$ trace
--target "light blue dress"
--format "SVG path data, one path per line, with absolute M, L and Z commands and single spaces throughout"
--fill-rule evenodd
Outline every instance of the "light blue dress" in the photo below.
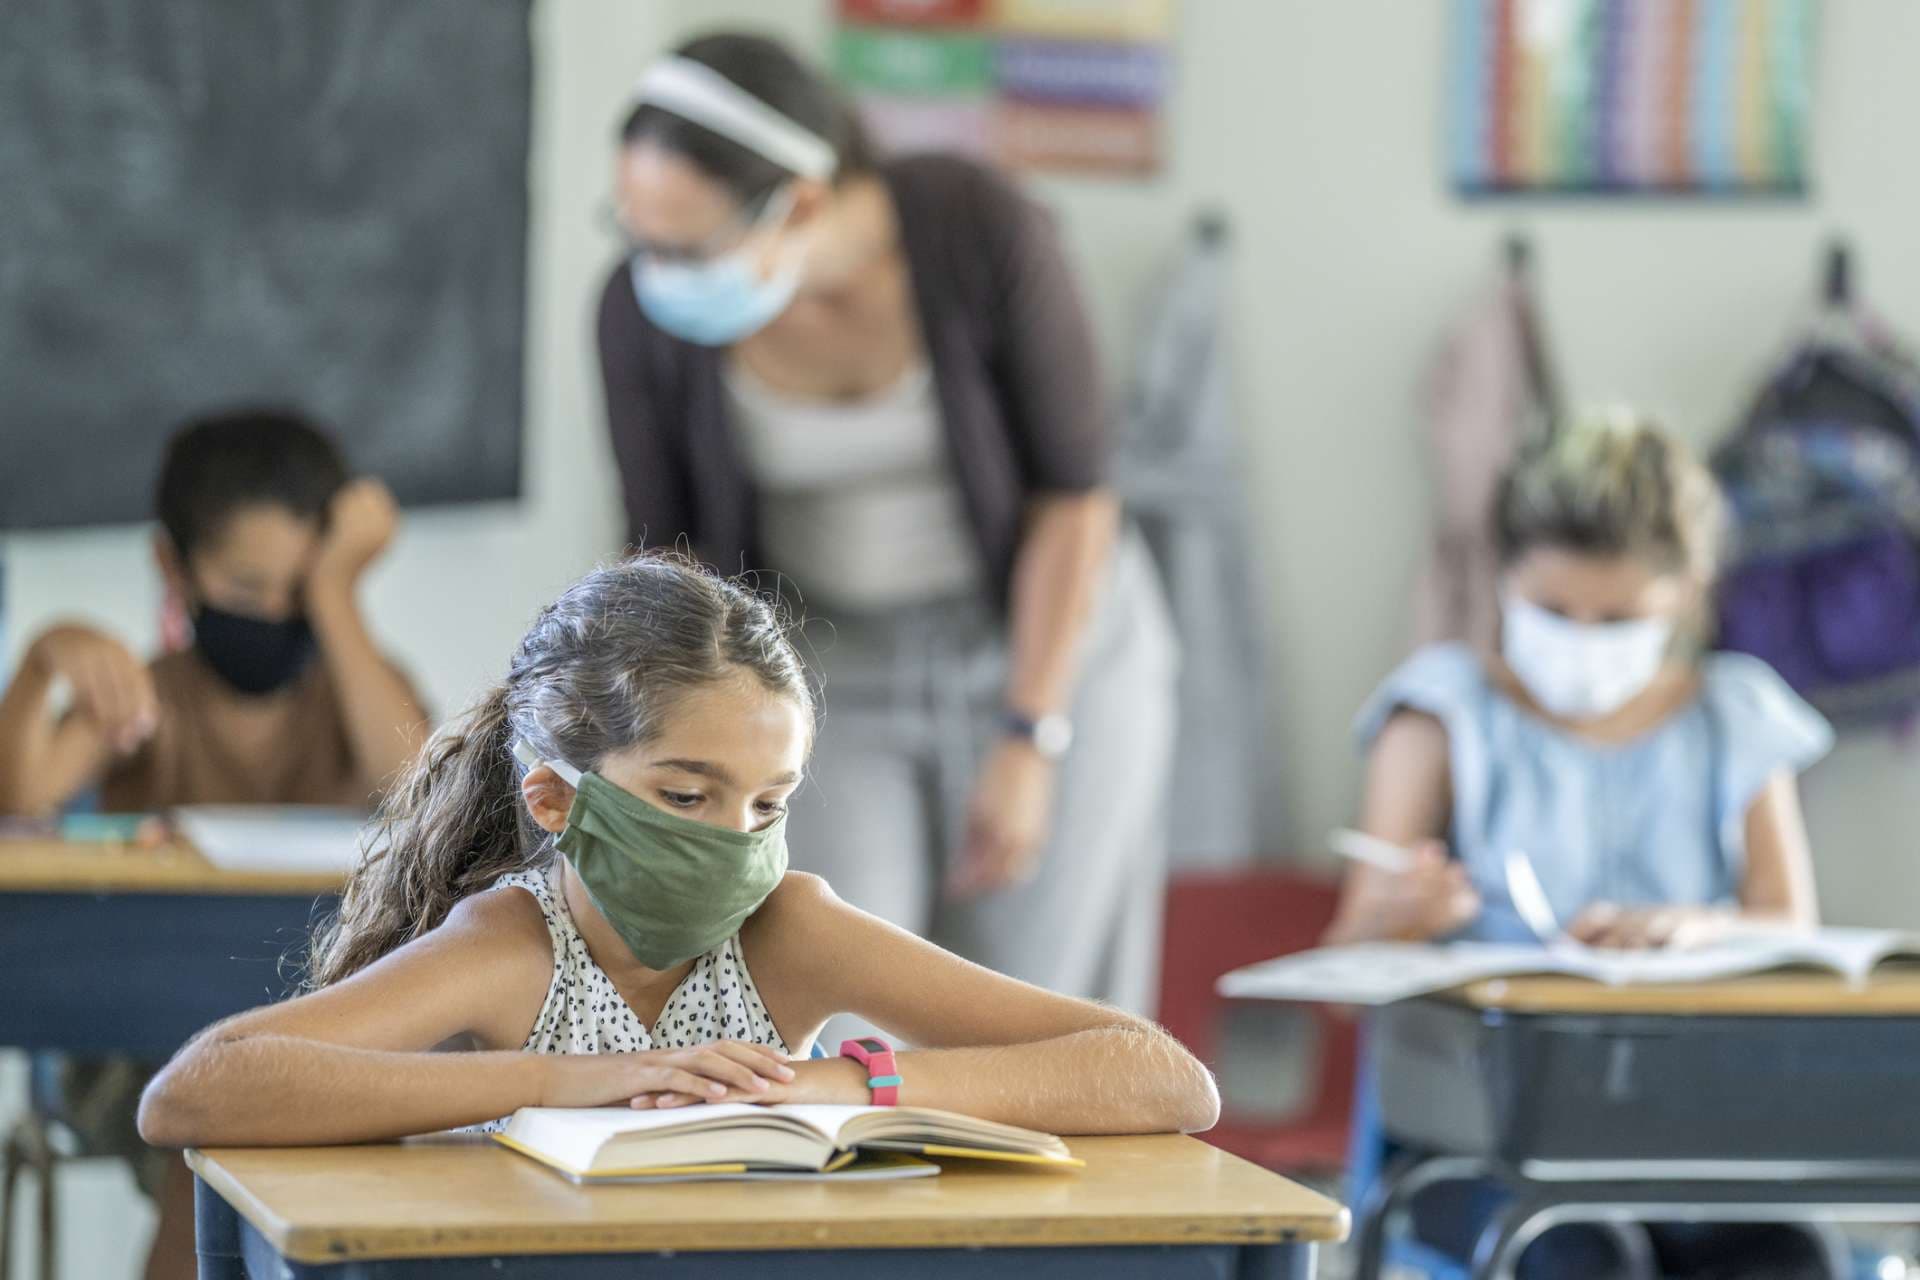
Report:
M 1463 645 L 1435 645 L 1416 652 L 1375 691 L 1356 721 L 1362 748 L 1370 745 L 1395 710 L 1405 708 L 1432 714 L 1447 729 L 1452 787 L 1451 850 L 1464 863 L 1486 906 L 1458 937 L 1487 941 L 1533 941 L 1504 888 L 1504 858 L 1514 847 L 1527 852 L 1557 916 L 1564 924 L 1597 900 L 1629 905 L 1735 903 L 1744 876 L 1746 812 L 1770 775 L 1777 769 L 1801 771 L 1828 753 L 1834 739 L 1829 724 L 1762 661 L 1741 654 L 1713 654 L 1703 661 L 1701 693 L 1692 703 L 1635 739 L 1616 745 L 1596 745 L 1561 730 L 1518 706 L 1490 682 L 1482 658 Z

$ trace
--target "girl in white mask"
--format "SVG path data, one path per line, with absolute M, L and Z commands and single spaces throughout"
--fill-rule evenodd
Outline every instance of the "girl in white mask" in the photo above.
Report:
M 1678 444 L 1635 414 L 1617 411 L 1574 420 L 1522 454 L 1501 481 L 1490 518 L 1503 566 L 1503 628 L 1498 655 L 1449 644 L 1423 648 L 1387 678 L 1362 710 L 1357 727 L 1369 757 L 1361 827 L 1412 851 L 1413 869 L 1402 874 L 1358 866 L 1350 876 L 1328 942 L 1449 937 L 1508 942 L 1535 940 L 1512 902 L 1504 866 L 1511 850 L 1525 852 L 1556 918 L 1581 943 L 1639 948 L 1705 940 L 1739 917 L 1808 925 L 1817 917 L 1809 852 L 1795 776 L 1830 749 L 1831 730 L 1771 669 L 1749 656 L 1705 653 L 1707 607 L 1720 544 L 1721 504 L 1708 472 Z M 1815 1245 L 1792 1226 L 1647 1225 L 1662 1275 L 1699 1276 L 1698 1259 L 1715 1259 L 1713 1275 L 1786 1275 L 1819 1274 Z M 1413 1205 L 1414 1233 L 1429 1246 L 1463 1259 L 1500 1200 L 1492 1186 L 1467 1182 L 1428 1189 Z M 1519 1275 L 1572 1280 L 1627 1274 L 1611 1236 L 1578 1223 L 1549 1230 L 1526 1251 Z
M 1816 914 L 1808 845 L 1797 798 L 1796 775 L 1829 750 L 1830 728 L 1770 668 L 1746 655 L 1705 654 L 1706 621 L 1723 520 L 1712 477 L 1679 444 L 1633 413 L 1613 410 L 1566 424 L 1517 459 L 1498 489 L 1491 520 L 1504 568 L 1503 634 L 1498 656 L 1447 644 L 1421 650 L 1385 681 L 1358 718 L 1370 765 L 1361 824 L 1370 832 L 1414 849 L 1415 869 L 1404 875 L 1358 867 L 1349 879 L 1333 939 L 1460 937 L 1531 940 L 1508 896 L 1503 864 L 1512 849 L 1527 853 L 1557 919 L 1588 944 L 1628 948 L 1700 940 L 1739 916 L 1811 924 Z

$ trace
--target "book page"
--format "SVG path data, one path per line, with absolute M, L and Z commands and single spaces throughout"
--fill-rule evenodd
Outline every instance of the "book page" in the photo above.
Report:
M 1581 959 L 1537 946 L 1478 943 L 1433 944 L 1386 942 L 1324 948 L 1283 957 L 1228 973 L 1217 984 L 1220 994 L 1233 998 L 1257 998 L 1376 1006 L 1472 984 L 1486 979 L 1531 974 L 1580 972 Z
M 1584 977 L 1613 986 L 1702 983 L 1795 967 L 1819 967 L 1856 983 L 1865 982 L 1879 962 L 1899 954 L 1920 957 L 1920 936 L 1881 930 L 1834 928 L 1811 931 L 1736 925 L 1728 935 L 1710 945 L 1684 950 L 1615 951 L 1574 945 L 1551 948 L 1522 945 L 1467 943 L 1440 944 L 1376 943 L 1317 949 L 1229 972 L 1217 985 L 1222 996 L 1378 1006 L 1496 978 L 1551 974 Z

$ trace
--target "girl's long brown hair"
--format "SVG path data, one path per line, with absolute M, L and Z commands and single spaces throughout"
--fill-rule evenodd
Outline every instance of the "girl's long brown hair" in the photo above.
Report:
M 532 822 L 520 797 L 521 770 L 512 755 L 513 740 L 524 738 L 541 758 L 566 760 L 583 769 L 654 739 L 675 699 L 690 689 L 745 673 L 812 712 L 812 690 L 777 609 L 751 589 L 715 575 L 679 554 L 650 552 L 596 570 L 577 582 L 539 615 L 511 660 L 506 679 L 430 741 L 390 792 L 378 812 L 368 854 L 349 880 L 338 911 L 317 930 L 305 980 L 311 989 L 336 983 L 439 925 L 459 900 L 489 888 L 501 875 L 545 865 L 552 855 L 550 837 Z

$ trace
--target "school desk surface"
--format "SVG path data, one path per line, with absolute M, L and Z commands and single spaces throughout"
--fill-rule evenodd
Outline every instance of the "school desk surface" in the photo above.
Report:
M 319 901 L 339 888 L 341 876 L 221 870 L 187 845 L 154 848 L 0 839 L 0 973 L 6 974 L 6 995 L 0 1002 L 0 1046 L 79 1053 L 122 1053 L 162 1061 L 195 1032 L 223 1017 L 280 996 L 287 990 Z
M 1920 1150 L 1913 1142 L 1912 1064 L 1920 1060 L 1920 972 L 1891 968 L 1857 989 L 1832 976 L 1798 973 L 1764 975 L 1696 986 L 1617 988 L 1555 978 L 1512 979 L 1377 1010 L 1368 1033 L 1381 1131 L 1412 1150 L 1375 1183 L 1358 1211 L 1359 1277 L 1377 1276 L 1406 1205 L 1427 1185 L 1466 1179 L 1496 1181 L 1512 1192 L 1509 1206 L 1488 1225 L 1472 1275 L 1509 1277 L 1518 1256 L 1539 1232 L 1561 1221 L 1905 1221 L 1920 1213 Z
M 733 1183 L 580 1187 L 496 1145 L 475 1140 L 302 1149 L 213 1150 L 188 1154 L 198 1178 L 198 1225 L 202 1280 L 423 1280 L 427 1277 L 784 1277 L 1018 1277 L 1022 1280 L 1200 1280 L 1277 1280 L 1311 1276 L 1316 1244 L 1345 1238 L 1349 1218 L 1337 1203 L 1189 1137 L 1164 1136 L 1070 1139 L 1087 1168 L 1071 1172 L 945 1160 L 941 1177 L 890 1183 Z

